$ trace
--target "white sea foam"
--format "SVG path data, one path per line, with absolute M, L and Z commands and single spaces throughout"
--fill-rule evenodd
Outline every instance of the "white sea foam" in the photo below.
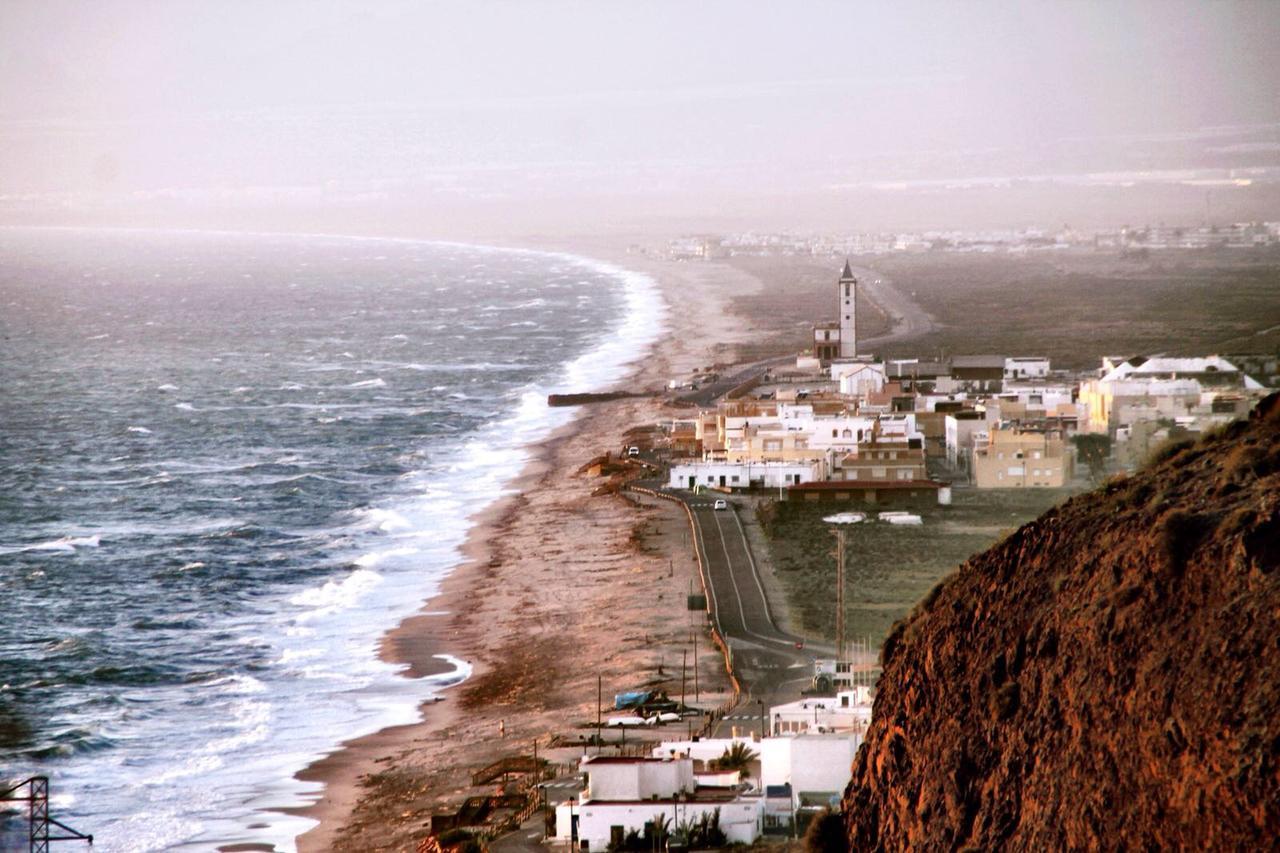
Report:
M 349 384 L 347 387 L 352 388 L 366 388 L 385 387 L 387 383 L 382 378 L 375 378 L 375 379 L 360 381 Z
M 355 560 L 355 565 L 364 568 L 371 568 L 391 559 L 408 556 L 419 553 L 418 548 L 406 547 L 397 547 L 373 552 L 363 555 Z
M 195 407 L 189 403 L 181 402 L 174 405 L 174 408 L 185 411 L 195 411 Z
M 166 383 L 158 386 L 157 390 L 165 392 L 175 392 L 180 390 L 178 386 L 171 384 Z
M 383 582 L 383 577 L 378 573 L 362 567 L 340 579 L 328 581 L 318 588 L 309 589 L 296 594 L 289 599 L 290 603 L 310 609 L 298 615 L 298 619 L 310 619 L 329 614 L 339 609 L 350 609 L 370 590 Z
M 126 429 L 129 432 L 145 435 L 153 434 L 151 430 L 145 427 L 137 426 L 131 426 Z
M 75 553 L 78 548 L 96 548 L 100 546 L 100 534 L 82 537 L 64 537 L 31 545 L 6 548 L 0 548 L 0 553 L 13 553 L 27 551 L 36 551 L 62 553 Z
M 394 510 L 385 508 L 364 508 L 357 510 L 353 513 L 359 520 L 358 525 L 367 529 L 375 529 L 387 532 L 412 528 L 411 522 L 400 513 Z

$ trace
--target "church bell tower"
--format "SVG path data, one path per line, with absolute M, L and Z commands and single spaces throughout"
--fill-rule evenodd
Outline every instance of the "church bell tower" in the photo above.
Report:
M 856 308 L 857 280 L 852 271 L 847 259 L 838 283 L 839 317 L 839 358 L 852 358 L 857 357 Z

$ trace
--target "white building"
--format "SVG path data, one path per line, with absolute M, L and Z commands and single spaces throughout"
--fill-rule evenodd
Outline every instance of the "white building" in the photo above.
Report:
M 988 416 L 984 411 L 964 410 L 946 415 L 944 424 L 946 452 L 948 463 L 954 468 L 969 469 L 972 464 L 972 455 L 976 440 L 980 435 L 985 445 L 989 426 Z
M 851 778 L 853 760 L 861 743 L 861 736 L 834 734 L 810 734 L 764 738 L 758 746 L 761 759 L 761 774 L 766 786 L 789 785 L 793 794 L 793 808 L 799 808 L 802 801 L 838 800 Z
M 768 798 L 758 798 L 762 816 L 771 830 L 784 830 L 794 825 L 796 812 L 805 802 L 827 804 L 838 799 L 851 778 L 852 764 L 863 736 L 847 733 L 805 733 L 759 739 L 731 738 L 664 742 L 652 752 L 656 756 L 685 755 L 698 762 L 709 762 L 719 757 L 736 743 L 746 743 L 759 757 L 759 774 L 752 780 L 758 790 L 769 792 Z M 774 711 L 788 706 L 775 706 Z
M 1048 377 L 1050 372 L 1050 359 L 1042 357 L 1009 357 L 1005 359 L 1004 376 L 1006 380 L 1017 381 L 1040 379 Z
M 837 359 L 851 359 L 857 356 L 856 322 L 856 303 L 857 281 L 847 260 L 837 284 L 838 308 L 838 318 L 836 322 L 829 322 L 816 325 L 813 329 L 813 354 L 820 362 L 827 363 Z
M 1083 383 L 1079 395 L 1080 402 L 1086 407 L 1087 419 L 1081 426 L 1081 432 L 1108 433 L 1114 436 L 1119 427 L 1149 420 L 1175 421 L 1181 417 L 1213 416 L 1217 399 L 1246 401 L 1245 410 L 1266 391 L 1264 387 L 1219 355 L 1195 358 L 1152 357 L 1123 360 L 1104 358 L 1100 378 Z
M 668 487 L 680 489 L 692 489 L 696 486 L 735 489 L 761 488 L 776 489 L 798 484 L 824 480 L 828 473 L 828 465 L 825 459 L 793 461 L 688 461 L 671 465 Z
M 833 697 L 811 697 L 770 708 L 770 722 L 772 735 L 779 736 L 802 734 L 816 734 L 839 733 L 851 735 L 859 745 L 871 720 L 872 704 L 872 690 L 865 686 L 858 686 L 853 689 L 839 692 Z
M 887 380 L 886 367 L 881 363 L 854 360 L 856 361 L 834 361 L 830 367 L 831 380 L 838 382 L 841 394 L 853 397 L 862 397 L 872 394 L 877 394 L 882 391 Z
M 701 788 L 695 782 L 692 758 L 662 758 L 597 756 L 584 759 L 579 767 L 587 775 L 587 787 L 579 801 L 570 800 L 556 806 L 556 841 L 569 842 L 575 836 L 591 850 L 605 850 L 610 843 L 619 844 L 629 831 L 643 832 L 646 823 L 664 818 L 672 829 L 688 821 L 697 821 L 704 814 L 718 813 L 720 827 L 730 843 L 752 844 L 763 832 L 764 796 Z

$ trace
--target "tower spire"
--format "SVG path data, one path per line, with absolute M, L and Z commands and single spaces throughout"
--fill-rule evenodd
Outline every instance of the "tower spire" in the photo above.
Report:
M 849 259 L 847 258 L 837 286 L 839 311 L 839 358 L 857 358 L 856 294 L 858 282 L 853 273 Z

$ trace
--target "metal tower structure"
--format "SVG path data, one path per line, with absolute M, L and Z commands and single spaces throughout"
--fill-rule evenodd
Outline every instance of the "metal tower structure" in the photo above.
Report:
M 846 530 L 849 526 L 864 522 L 867 514 L 858 512 L 845 512 L 826 517 L 822 520 L 831 526 L 837 540 L 837 571 L 835 589 L 836 622 L 835 627 L 835 640 L 836 658 L 838 662 L 846 660 L 845 613 L 846 606 L 845 597 Z
M 35 776 L 0 791 L 0 802 L 28 802 L 29 836 L 29 850 L 33 853 L 48 853 L 50 842 L 74 840 L 86 841 L 92 847 L 93 835 L 82 833 L 49 816 L 49 782 L 46 776 Z M 51 827 L 68 834 L 60 835 L 51 835 Z M 20 793 L 23 788 L 28 789 L 25 794 Z

